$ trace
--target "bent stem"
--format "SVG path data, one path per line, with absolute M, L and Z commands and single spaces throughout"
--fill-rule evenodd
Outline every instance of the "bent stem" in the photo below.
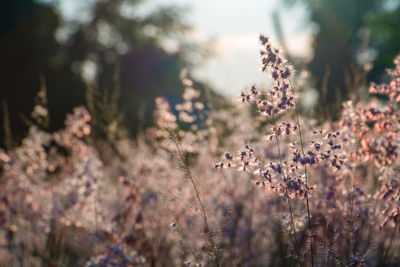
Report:
M 219 267 L 220 266 L 217 246 L 216 245 L 211 231 L 209 226 L 207 217 L 203 203 L 200 197 L 200 195 L 196 184 L 190 170 L 189 165 L 186 158 L 183 154 L 178 144 L 176 136 L 172 131 L 168 130 L 173 141 L 177 149 L 179 157 L 180 160 L 186 176 L 190 181 L 195 192 L 196 198 L 200 205 L 201 210 L 203 219 L 204 221 L 205 231 L 208 237 L 208 240 L 211 246 L 215 259 L 215 263 L 217 267 Z
M 311 258 L 312 266 L 314 266 L 314 261 L 313 240 L 313 229 L 311 221 L 311 215 L 309 201 L 308 194 L 307 192 L 306 199 L 306 203 L 307 211 L 308 221 L 311 231 L 310 244 L 311 254 Z M 301 127 L 297 110 L 296 111 L 296 107 L 294 110 L 295 114 L 296 122 L 298 129 L 301 148 L 302 156 L 305 157 L 303 140 L 302 136 Z M 307 166 L 304 166 L 305 180 L 305 184 L 308 191 L 308 175 Z M 290 79 L 289 81 L 294 99 L 295 99 L 295 91 L 291 81 Z

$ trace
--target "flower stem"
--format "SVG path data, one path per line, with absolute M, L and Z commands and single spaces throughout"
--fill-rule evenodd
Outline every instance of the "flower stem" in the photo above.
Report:
M 311 251 L 311 257 L 312 267 L 314 266 L 314 261 L 313 240 L 313 229 L 311 219 L 311 215 L 309 201 L 308 193 L 307 191 L 306 199 L 306 203 L 307 211 L 308 221 L 311 231 L 310 245 Z M 297 110 L 296 111 L 296 108 L 294 109 L 295 113 L 296 123 L 298 128 L 299 136 L 300 143 L 301 147 L 302 156 L 305 157 L 303 140 L 302 136 L 301 127 Z M 305 180 L 306 189 L 308 190 L 308 175 L 307 166 L 304 166 Z M 295 91 L 291 81 L 290 79 L 289 81 L 294 99 L 295 99 Z
M 183 168 L 187 177 L 191 182 L 192 185 L 195 192 L 196 198 L 200 205 L 201 210 L 204 223 L 205 231 L 208 237 L 215 259 L 215 263 L 217 267 L 219 267 L 220 266 L 217 246 L 216 245 L 211 231 L 209 226 L 207 217 L 203 203 L 200 197 L 200 195 L 196 184 L 190 170 L 189 165 L 186 159 L 181 150 L 177 141 L 176 136 L 174 133 L 170 132 L 172 140 L 173 140 L 178 152 L 179 157 L 181 161 L 182 165 Z
M 301 263 L 297 248 L 298 243 L 297 238 L 297 234 L 295 228 L 293 212 L 291 204 L 290 199 L 287 195 L 286 197 L 288 202 L 288 207 L 290 215 L 292 230 L 293 228 L 293 234 L 295 241 L 294 248 L 295 246 L 296 254 L 296 259 L 301 267 Z M 277 143 L 278 154 L 280 165 L 283 166 L 281 154 L 280 150 L 279 141 L 277 135 L 275 135 L 276 145 Z M 285 183 L 287 180 L 283 170 L 282 171 L 282 176 Z

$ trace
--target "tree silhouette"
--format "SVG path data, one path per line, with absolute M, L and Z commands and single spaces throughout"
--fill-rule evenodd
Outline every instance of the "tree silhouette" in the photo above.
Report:
M 313 50 L 314 54 L 308 66 L 314 80 L 314 84 L 320 95 L 317 108 L 317 114 L 322 119 L 337 119 L 341 109 L 341 103 L 349 98 L 354 91 L 366 86 L 365 81 L 376 81 L 381 80 L 386 66 L 390 65 L 394 56 L 400 49 L 398 39 L 399 11 L 387 10 L 387 1 L 373 0 L 300 0 L 307 6 L 310 16 L 310 20 L 318 27 L 313 42 Z M 365 80 L 366 64 L 359 57 L 363 54 L 373 59 L 371 52 L 375 53 L 376 57 L 373 62 L 373 68 Z
M 38 3 L 33 0 L 4 0 L 0 13 L 2 21 L 1 25 L 0 54 L 2 60 L 0 64 L 1 85 L 0 95 L 5 107 L 1 111 L 2 127 L 8 120 L 15 143 L 26 133 L 26 121 L 34 105 L 34 98 L 40 87 L 40 80 L 43 76 L 47 90 L 50 121 L 50 131 L 62 127 L 65 116 L 75 106 L 86 103 L 87 90 L 89 86 L 96 102 L 92 111 L 107 113 L 102 106 L 97 105 L 102 98 L 105 105 L 113 105 L 118 109 L 112 115 L 123 114 L 125 118 L 125 124 L 130 129 L 132 134 L 136 134 L 140 128 L 148 125 L 154 105 L 154 98 L 162 94 L 172 102 L 176 102 L 183 89 L 179 79 L 179 70 L 189 63 L 183 48 L 173 52 L 166 52 L 159 43 L 163 38 L 181 35 L 187 28 L 180 19 L 180 10 L 174 7 L 162 7 L 146 15 L 139 15 L 125 10 L 135 10 L 141 1 L 133 0 L 107 0 L 97 1 L 92 7 L 90 20 L 83 22 L 76 20 L 65 22 L 54 6 L 55 2 Z M 73 33 L 60 43 L 55 37 L 61 24 Z M 116 117 L 100 115 L 96 118 L 102 120 L 101 124 L 110 124 Z M 93 76 L 89 79 L 84 74 L 90 66 Z M 4 141 L 4 131 L 1 131 L 1 140 Z

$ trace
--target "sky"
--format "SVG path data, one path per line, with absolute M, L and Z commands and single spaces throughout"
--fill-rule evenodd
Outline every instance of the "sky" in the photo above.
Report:
M 273 37 L 271 41 L 277 45 L 272 17 L 273 12 L 278 12 L 288 50 L 291 55 L 306 58 L 310 56 L 311 46 L 311 28 L 307 22 L 307 12 L 301 5 L 289 6 L 284 4 L 282 0 L 150 0 L 142 2 L 142 12 L 151 11 L 163 5 L 175 5 L 189 10 L 182 19 L 193 28 L 190 38 L 201 43 L 213 40 L 213 55 L 194 69 L 192 75 L 197 79 L 208 83 L 218 92 L 226 96 L 234 96 L 253 85 L 264 85 L 269 83 L 269 77 L 260 72 L 259 45 L 258 38 L 260 33 Z M 64 6 L 62 8 L 66 14 L 76 14 L 80 0 L 67 0 L 62 2 Z M 96 0 L 87 0 L 93 2 Z
M 156 7 L 162 5 L 174 4 L 187 8 L 189 12 L 184 18 L 193 28 L 193 36 L 201 42 L 213 39 L 216 47 L 213 57 L 207 60 L 205 64 L 201 65 L 195 69 L 193 74 L 197 79 L 207 82 L 217 91 L 228 96 L 238 95 L 242 91 L 254 84 L 261 85 L 269 83 L 269 77 L 260 72 L 259 45 L 258 38 L 260 32 L 275 39 L 277 45 L 272 17 L 273 11 L 278 12 L 289 52 L 293 55 L 304 57 L 310 57 L 311 30 L 307 23 L 307 13 L 304 7 L 297 5 L 291 8 L 279 0 L 152 0 L 147 3 L 148 8 Z

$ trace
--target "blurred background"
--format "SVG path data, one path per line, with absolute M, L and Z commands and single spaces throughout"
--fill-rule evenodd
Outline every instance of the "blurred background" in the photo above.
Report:
M 94 120 L 96 137 L 105 138 L 107 134 L 102 126 L 117 122 L 128 130 L 128 134 L 134 137 L 151 123 L 155 97 L 164 96 L 173 104 L 179 102 L 183 89 L 179 76 L 181 68 L 187 68 L 198 89 L 209 92 L 210 99 L 238 98 L 240 92 L 254 84 L 261 86 L 269 84 L 269 77 L 259 71 L 258 36 L 261 32 L 272 37 L 272 41 L 284 50 L 288 59 L 295 65 L 298 76 L 304 78 L 303 90 L 308 100 L 306 113 L 320 120 L 335 120 L 340 112 L 342 101 L 349 99 L 356 100 L 362 96 L 369 81 L 386 81 L 385 68 L 394 66 L 392 60 L 400 50 L 400 0 L 199 0 L 2 0 L 0 6 L 0 146 L 9 149 L 18 144 L 32 122 L 32 111 L 39 113 L 37 102 L 46 102 L 49 120 L 41 123 L 41 127 L 53 131 L 63 126 L 65 117 L 75 106 L 83 105 L 87 106 Z

